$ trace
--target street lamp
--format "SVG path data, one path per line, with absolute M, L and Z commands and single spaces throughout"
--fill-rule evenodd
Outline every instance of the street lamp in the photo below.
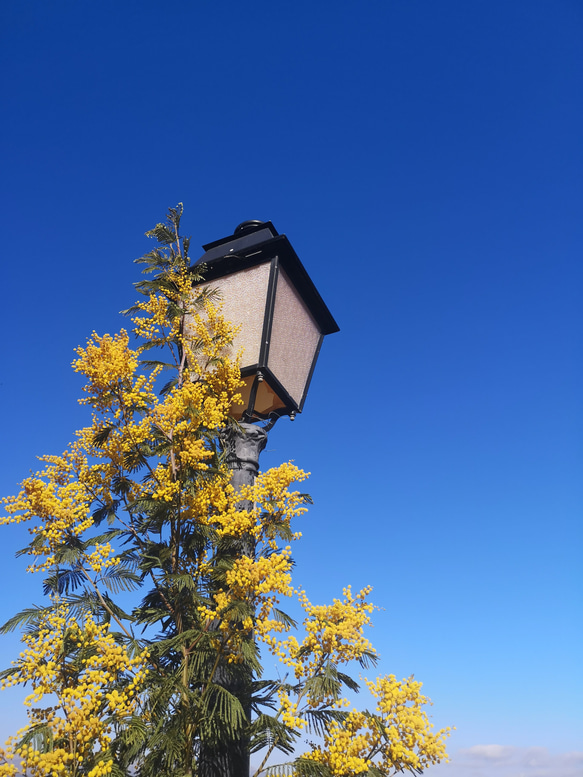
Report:
M 197 264 L 205 264 L 204 285 L 217 290 L 221 298 L 224 317 L 241 328 L 233 343 L 234 352 L 243 349 L 241 373 L 245 383 L 242 392 L 244 404 L 233 408 L 233 417 L 244 422 L 267 420 L 266 429 L 270 428 L 280 416 L 287 415 L 292 419 L 302 410 L 315 365 L 324 336 L 339 330 L 337 325 L 286 236 L 279 234 L 271 222 L 245 221 L 237 227 L 234 234 L 203 246 L 205 253 Z
M 279 235 L 271 222 L 245 221 L 236 228 L 234 234 L 203 246 L 205 252 L 196 265 L 204 265 L 201 285 L 219 292 L 224 318 L 241 328 L 232 345 L 233 353 L 243 352 L 241 374 L 245 384 L 242 390 L 243 405 L 232 406 L 231 413 L 238 423 L 229 425 L 221 434 L 221 441 L 231 473 L 231 482 L 237 491 L 244 485 L 252 485 L 258 473 L 259 457 L 267 442 L 267 433 L 280 416 L 288 415 L 292 419 L 302 410 L 324 336 L 339 330 L 336 323 L 285 235 Z M 243 736 L 225 751 L 201 747 L 199 769 L 200 777 L 249 777 L 249 741 Z M 217 680 L 241 701 L 247 719 L 251 717 L 251 676 L 242 676 L 226 666 L 219 666 L 215 675 Z M 255 548 L 252 537 L 241 539 L 239 550 L 241 554 L 253 557 Z M 242 500 L 238 509 L 252 509 L 252 503 Z

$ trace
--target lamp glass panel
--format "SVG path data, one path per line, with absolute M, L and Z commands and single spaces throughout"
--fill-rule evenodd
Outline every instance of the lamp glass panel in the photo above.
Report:
M 284 403 L 270 386 L 266 379 L 258 384 L 254 407 L 254 411 L 265 416 L 274 411 L 279 410 L 285 407 Z M 230 413 L 236 420 L 240 420 L 244 412 L 249 406 L 251 388 L 255 378 L 255 374 L 244 378 L 244 384 L 240 390 L 241 395 L 243 400 L 243 404 L 234 404 L 231 406 Z
M 277 281 L 274 312 L 268 360 L 268 366 L 294 400 L 299 405 L 302 399 L 320 337 L 320 329 L 296 289 L 282 269 L 280 269 Z
M 205 285 L 219 292 L 224 318 L 237 326 L 241 327 L 239 333 L 235 336 L 232 348 L 233 356 L 243 349 L 241 368 L 257 364 L 259 360 L 270 270 L 270 263 L 267 262 L 217 279 Z

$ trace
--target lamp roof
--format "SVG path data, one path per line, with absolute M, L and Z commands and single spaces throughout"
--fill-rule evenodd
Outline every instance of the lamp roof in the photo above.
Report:
M 298 291 L 325 336 L 340 330 L 337 324 L 286 236 L 279 234 L 271 222 L 245 221 L 237 227 L 234 234 L 202 246 L 205 252 L 195 265 L 205 264 L 204 282 L 210 282 L 218 278 L 258 265 L 278 257 L 281 266 Z

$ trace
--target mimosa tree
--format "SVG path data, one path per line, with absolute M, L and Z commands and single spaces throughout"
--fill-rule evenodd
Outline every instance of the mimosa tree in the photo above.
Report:
M 433 732 L 418 681 L 383 677 L 364 681 L 372 696 L 372 710 L 353 710 L 344 695 L 359 686 L 349 673 L 350 665 L 370 670 L 378 658 L 365 633 L 373 611 L 368 588 L 354 594 L 349 587 L 329 605 L 314 605 L 293 577 L 292 544 L 301 538 L 294 525 L 310 499 L 293 487 L 307 476 L 290 462 L 260 474 L 254 484 L 234 491 L 222 443 L 242 384 L 237 362 L 227 356 L 235 330 L 221 315 L 220 301 L 200 284 L 202 278 L 189 262 L 189 241 L 179 236 L 181 205 L 148 234 L 158 246 L 140 259 L 149 277 L 136 285 L 143 298 L 130 311 L 135 345 L 125 329 L 113 336 L 93 333 L 85 347 L 79 348 L 72 368 L 86 379 L 82 401 L 90 410 L 90 420 L 61 455 L 41 456 L 42 469 L 22 482 L 18 495 L 5 498 L 3 524 L 27 523 L 31 542 L 20 552 L 29 558 L 28 572 L 42 575 L 46 603 L 15 615 L 2 630 L 22 629 L 23 652 L 2 675 L 3 686 L 28 685 L 28 724 L 5 744 L 0 775 L 23 773 L 35 777 L 122 775 L 177 777 L 223 773 L 222 754 L 242 748 L 262 761 L 257 774 L 336 775 L 388 775 L 400 770 L 418 772 L 444 758 L 447 730 Z M 281 599 L 297 597 L 305 615 L 299 627 L 280 607 Z M 263 663 L 282 662 L 286 680 L 266 677 Z M 268 767 L 278 751 L 288 763 Z M 307 736 L 303 755 L 295 756 Z

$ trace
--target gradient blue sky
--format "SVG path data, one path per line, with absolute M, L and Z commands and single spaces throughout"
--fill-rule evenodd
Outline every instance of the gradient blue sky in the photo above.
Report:
M 583 223 L 583 6 L 579 0 L 372 0 L 365 2 L 155 2 L 151 0 L 3 0 L 1 7 L 3 197 L 0 417 L 3 447 L 0 493 L 11 494 L 42 452 L 60 452 L 87 415 L 76 403 L 81 381 L 69 370 L 74 348 L 93 331 L 115 331 L 124 324 L 117 312 L 133 303 L 134 259 L 150 247 L 143 233 L 163 217 L 168 206 L 185 202 L 184 227 L 197 245 L 225 236 L 244 218 L 271 219 L 295 247 L 342 329 L 325 343 L 303 415 L 274 427 L 262 466 L 290 458 L 312 473 L 310 489 L 315 499 L 297 552 L 299 578 L 317 601 L 328 601 L 346 585 L 372 584 L 379 607 L 373 638 L 383 657 L 381 670 L 424 680 L 437 725 L 456 724 L 453 765 L 433 772 L 468 777 L 516 774 L 581 775 L 581 760 L 564 754 L 582 748 L 581 597 L 582 425 L 581 311 Z M 27 575 L 12 553 L 26 542 L 24 528 L 3 528 L 0 620 L 40 597 L 40 580 Z M 0 737 L 21 717 L 14 691 L 0 697 Z M 1 664 L 8 664 L 17 647 L 9 638 L 0 645 Z

